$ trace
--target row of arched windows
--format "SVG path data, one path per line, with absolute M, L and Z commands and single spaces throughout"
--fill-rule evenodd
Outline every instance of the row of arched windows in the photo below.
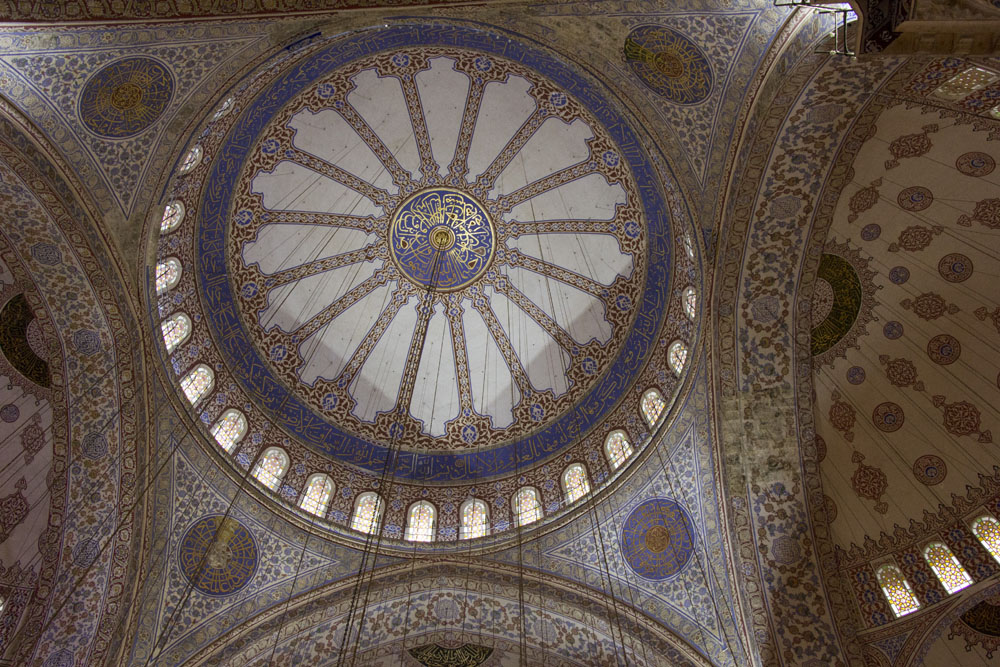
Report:
M 923 556 L 945 590 L 950 594 L 959 591 L 974 583 L 971 577 L 946 544 L 937 540 L 925 546 L 923 550 Z M 886 563 L 876 569 L 876 579 L 897 618 L 908 614 L 921 608 L 921 603 L 898 566 L 893 563 Z M 1000 563 L 1000 524 L 994 516 L 984 515 L 974 520 L 971 524 L 972 531 L 982 545 L 996 560 Z

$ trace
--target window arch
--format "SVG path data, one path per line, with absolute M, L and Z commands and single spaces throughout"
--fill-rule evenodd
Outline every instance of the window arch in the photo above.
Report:
M 436 509 L 429 501 L 422 500 L 415 503 L 409 508 L 404 538 L 409 541 L 430 542 L 434 540 L 434 531 L 436 520 Z
M 956 592 L 972 584 L 972 579 L 947 546 L 941 542 L 935 542 L 926 546 L 923 552 L 925 560 L 930 565 L 938 579 L 949 594 Z
M 645 392 L 642 399 L 641 410 L 643 416 L 650 427 L 655 427 L 665 408 L 665 402 L 657 389 L 651 388 Z
M 269 447 L 260 457 L 253 471 L 253 476 L 265 486 L 273 491 L 277 491 L 289 466 L 289 459 L 284 450 L 278 447 Z
M 695 257 L 693 242 L 691 238 L 689 233 L 685 232 L 682 237 L 682 242 L 686 253 L 690 259 L 694 259 L 694 255 Z
M 211 433 L 221 448 L 227 452 L 231 452 L 233 447 L 240 441 L 245 434 L 247 429 L 247 421 L 242 412 L 236 409 L 228 409 L 223 413 L 221 417 L 212 427 Z
M 613 469 L 619 468 L 634 451 L 624 431 L 620 430 L 614 430 L 606 438 L 604 446 L 607 457 Z
M 234 97 L 228 96 L 213 115 L 212 122 L 216 121 L 228 114 L 234 103 Z
M 574 503 L 588 493 L 590 489 L 586 468 L 580 463 L 570 464 L 564 472 L 562 476 L 562 482 L 567 504 Z
M 321 517 L 325 514 L 334 491 L 334 485 L 330 477 L 322 473 L 317 473 L 308 478 L 299 506 L 306 511 Z
M 185 208 L 183 204 L 180 200 L 172 200 L 165 205 L 161 220 L 160 231 L 162 235 L 170 232 L 177 228 L 184 218 L 185 212 Z
M 973 533 L 978 539 L 984 548 L 1000 563 L 1000 524 L 994 516 L 985 515 L 976 519 L 972 524 L 972 529 Z
M 179 282 L 182 272 L 182 265 L 178 259 L 172 257 L 164 260 L 156 265 L 155 284 L 157 296 L 175 287 Z
M 917 610 L 921 605 L 899 568 L 891 564 L 885 564 L 878 568 L 876 575 L 877 580 L 894 613 L 897 618 Z
M 167 354 L 171 354 L 174 350 L 187 340 L 191 333 L 192 327 L 190 318 L 185 313 L 181 312 L 173 315 L 161 322 L 161 332 L 166 350 Z
M 4 595 L 0 595 L 0 615 L 2 615 L 5 610 L 7 606 L 7 599 Z
M 697 301 L 698 299 L 696 290 L 691 285 L 682 292 L 682 300 L 685 313 L 689 319 L 694 320 L 697 314 Z
M 184 393 L 190 403 L 194 406 L 208 393 L 210 392 L 214 384 L 214 374 L 210 368 L 203 364 L 198 364 L 186 375 L 181 379 L 181 386 Z
M 382 509 L 382 501 L 380 496 L 375 492 L 366 492 L 358 495 L 355 505 L 351 528 L 362 533 L 371 534 L 377 530 L 381 521 Z
M 203 157 L 203 150 L 200 145 L 196 145 L 187 152 L 184 157 L 178 170 L 181 175 L 187 174 L 194 170 L 200 163 Z
M 682 372 L 685 365 L 688 354 L 688 349 L 685 343 L 679 340 L 675 340 L 668 348 L 667 357 L 669 365 L 675 374 L 679 376 Z
M 460 511 L 460 539 L 472 539 L 485 536 L 489 533 L 489 513 L 487 504 L 482 500 L 474 498 L 470 498 L 462 504 Z
M 542 506 L 538 492 L 534 487 L 521 487 L 514 496 L 513 503 L 514 517 L 516 527 L 525 526 L 540 520 L 543 516 Z

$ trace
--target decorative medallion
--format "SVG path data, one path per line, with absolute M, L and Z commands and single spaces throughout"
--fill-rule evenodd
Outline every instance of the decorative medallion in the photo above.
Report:
M 824 438 L 817 433 L 814 438 L 816 450 L 816 457 L 817 463 L 822 462 L 827 457 L 827 445 Z
M 980 646 L 988 659 L 992 659 L 994 652 L 1000 649 L 1000 595 L 995 595 L 980 602 L 961 615 L 951 626 L 948 636 L 949 641 L 960 635 L 966 643 L 965 651 L 970 652 L 974 646 Z
M 892 283 L 897 284 L 905 284 L 908 280 L 910 276 L 909 270 L 903 266 L 896 266 L 891 269 L 889 273 L 889 278 Z
M 957 339 L 947 334 L 940 334 L 930 339 L 927 346 L 927 353 L 931 360 L 940 365 L 949 365 L 958 359 L 961 354 L 961 345 Z
M 932 486 L 938 484 L 944 480 L 947 474 L 947 467 L 944 461 L 940 457 L 933 455 L 925 455 L 916 459 L 913 466 L 913 473 L 915 478 L 920 482 L 928 486 Z
M 675 501 L 663 498 L 656 498 L 645 501 L 632 510 L 624 522 L 621 538 L 622 552 L 628 566 L 640 576 L 654 580 L 664 580 L 680 572 L 690 559 L 694 549 L 694 528 L 690 517 L 685 509 Z
M 880 430 L 887 433 L 899 430 L 904 422 L 904 414 L 902 409 L 898 404 L 891 402 L 883 402 L 874 409 L 872 417 L 873 424 Z
M 493 649 L 489 647 L 467 643 L 455 646 L 443 645 L 434 643 L 407 649 L 412 658 L 425 667 L 477 667 L 487 661 L 493 653 Z
M 219 515 L 201 517 L 189 527 L 181 541 L 178 558 L 181 571 L 194 587 L 205 594 L 213 596 L 227 596 L 239 591 L 248 583 L 256 572 L 259 556 L 258 548 L 250 530 L 236 519 Z
M 869 268 L 870 259 L 861 257 L 860 252 L 846 244 L 834 243 L 828 244 L 827 251 L 821 256 L 812 302 L 811 351 L 816 365 L 832 364 L 835 359 L 845 357 L 847 349 L 858 347 L 858 339 L 867 333 L 866 325 L 874 319 L 872 311 L 877 304 L 874 295 L 878 288 L 874 283 L 875 272 Z
M 633 73 L 649 88 L 673 103 L 689 105 L 704 101 L 712 91 L 712 70 L 707 57 L 688 37 L 669 28 L 653 25 L 645 25 L 633 29 L 626 38 L 624 49 L 625 59 Z
M 27 379 L 40 387 L 48 388 L 52 385 L 48 363 L 35 351 L 41 347 L 37 341 L 32 339 L 32 324 L 36 319 L 24 294 L 18 294 L 9 300 L 0 312 L 0 350 L 12 366 Z
M 978 177 L 985 176 L 992 173 L 996 165 L 995 160 L 988 154 L 981 152 L 968 152 L 958 157 L 956 161 L 956 168 L 962 173 L 969 176 Z
M 979 222 L 982 225 L 991 229 L 1000 229 L 1000 198 L 992 198 L 983 200 L 977 203 L 971 216 L 967 215 L 960 216 L 956 223 L 962 226 L 971 226 L 973 221 Z
M 922 128 L 923 132 L 900 136 L 889 144 L 889 150 L 893 158 L 886 161 L 884 165 L 887 170 L 897 167 L 901 159 L 919 157 L 927 153 L 933 145 L 928 134 L 938 131 L 939 127 L 935 124 L 929 124 Z
M 943 256 L 938 265 L 938 270 L 941 276 L 949 282 L 956 283 L 962 282 L 968 279 L 973 273 L 973 262 L 966 256 L 959 253 L 953 253 Z
M 390 254 L 397 267 L 409 279 L 421 287 L 440 292 L 447 292 L 462 289 L 482 275 L 491 262 L 495 247 L 495 234 L 489 216 L 480 204 L 471 197 L 457 190 L 445 188 L 435 188 L 414 194 L 401 204 L 394 214 L 389 235 Z
M 842 433 L 845 440 L 849 442 L 853 442 L 853 427 L 856 421 L 856 412 L 853 406 L 849 402 L 841 401 L 842 397 L 838 390 L 834 390 L 831 394 L 831 405 L 829 411 L 829 419 L 834 428 Z
M 982 430 L 981 425 L 981 412 L 974 404 L 964 401 L 953 403 L 947 403 L 944 395 L 936 395 L 931 398 L 934 406 L 943 412 L 943 425 L 949 433 L 959 436 L 969 436 L 976 435 L 978 442 L 986 444 L 992 442 L 992 435 L 990 429 Z
M 852 462 L 858 465 L 852 476 L 852 486 L 856 494 L 860 497 L 876 501 L 874 508 L 878 513 L 885 514 L 888 510 L 888 504 L 880 499 L 887 489 L 887 477 L 881 469 L 864 464 L 865 456 L 856 450 L 852 456 Z
M 0 499 L 0 543 L 5 542 L 10 536 L 12 532 L 27 516 L 31 507 L 24 494 L 27 487 L 26 479 L 22 477 L 15 484 L 15 492 Z
M 832 523 L 838 517 L 838 510 L 835 501 L 829 496 L 824 494 L 824 508 L 828 522 Z
M 866 378 L 866 373 L 863 367 L 859 366 L 851 366 L 847 372 L 847 379 L 850 384 L 857 385 L 862 384 Z
M 918 212 L 927 209 L 933 202 L 934 198 L 932 192 L 927 188 L 920 186 L 914 186 L 903 189 L 897 196 L 897 202 L 901 209 L 910 212 Z
M 6 423 L 14 423 L 20 418 L 20 411 L 17 405 L 13 403 L 9 403 L 0 407 L 0 420 Z
M 855 222 L 860 214 L 872 208 L 879 200 L 879 188 L 882 184 L 882 178 L 877 178 L 868 186 L 857 191 L 851 198 L 849 202 L 849 208 L 851 212 L 848 216 L 848 222 L 851 223 Z
M 879 360 L 885 367 L 886 376 L 890 383 L 898 387 L 905 387 L 912 386 L 916 391 L 924 391 L 924 386 L 923 382 L 919 380 L 915 364 L 910 360 L 902 357 L 890 359 L 889 355 L 880 355 Z
M 938 294 L 931 292 L 919 294 L 915 299 L 904 299 L 899 303 L 904 309 L 911 310 L 919 317 L 928 321 L 936 319 L 946 314 L 953 315 L 959 311 L 958 305 L 950 304 Z
M 861 238 L 865 241 L 873 241 L 879 238 L 881 234 L 881 228 L 879 224 L 875 223 L 870 223 L 861 229 Z
M 166 65 L 154 59 L 146 57 L 134 57 L 117 61 L 106 66 L 92 75 L 83 88 L 79 104 L 79 115 L 88 129 L 100 136 L 117 139 L 135 135 L 150 127 L 163 113 L 170 101 L 174 87 L 174 80 Z
M 890 340 L 895 340 L 900 338 L 903 334 L 903 325 L 897 321 L 888 321 L 883 327 L 883 335 Z
M 990 319 L 998 334 L 1000 334 L 1000 306 L 991 311 L 986 307 L 981 306 L 974 311 L 974 314 L 978 320 L 983 321 Z
M 914 225 L 908 227 L 901 231 L 896 242 L 890 243 L 887 249 L 891 252 L 897 252 L 901 249 L 910 252 L 916 252 L 924 249 L 930 244 L 935 236 L 943 232 L 943 227 L 939 226 L 927 227 L 920 225 Z

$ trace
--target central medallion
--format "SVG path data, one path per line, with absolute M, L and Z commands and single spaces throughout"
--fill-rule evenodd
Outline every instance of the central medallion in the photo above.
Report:
M 496 237 L 492 222 L 484 207 L 473 198 L 458 190 L 447 188 L 434 188 L 416 193 L 404 201 L 394 213 L 389 235 L 389 249 L 394 262 L 403 275 L 419 286 L 440 292 L 456 291 L 469 285 L 483 274 L 493 258 L 496 242 Z

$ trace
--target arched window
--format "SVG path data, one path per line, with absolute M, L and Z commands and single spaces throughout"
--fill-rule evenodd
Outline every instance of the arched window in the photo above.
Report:
M 982 544 L 999 563 L 1000 561 L 1000 523 L 992 516 L 987 515 L 977 518 L 972 524 L 972 531 Z
M 605 452 L 613 469 L 617 469 L 633 453 L 633 449 L 624 431 L 620 430 L 615 430 L 608 435 L 605 442 Z
M 273 491 L 278 491 L 281 481 L 289 466 L 289 458 L 282 448 L 274 447 L 269 447 L 258 460 L 253 472 L 254 477 L 267 487 Z
M 515 522 L 516 526 L 524 526 L 535 522 L 541 519 L 543 515 L 541 502 L 537 490 L 532 487 L 523 487 L 517 491 L 513 501 L 513 506 Z
M 203 151 L 201 145 L 196 145 L 187 152 L 184 157 L 179 168 L 179 174 L 183 175 L 189 173 L 199 165 L 203 156 Z
M 187 340 L 191 332 L 191 322 L 189 318 L 186 314 L 181 312 L 173 315 L 161 322 L 161 331 L 166 349 L 168 355 L 171 353 L 180 345 Z
M 924 550 L 924 557 L 935 573 L 937 577 L 949 594 L 961 590 L 973 583 L 971 578 L 947 546 L 941 542 L 936 542 L 926 546 Z
M 328 506 L 334 490 L 334 485 L 331 479 L 325 474 L 319 473 L 309 477 L 306 484 L 305 489 L 299 504 L 301 508 L 313 514 L 321 517 L 325 515 Z
M 0 615 L 2 615 L 7 605 L 7 600 L 5 596 L 0 595 Z
M 912 612 L 920 608 L 920 604 L 899 568 L 894 565 L 887 564 L 878 568 L 876 574 L 877 580 L 891 606 L 894 613 L 897 618 Z
M 663 412 L 665 407 L 665 402 L 657 389 L 651 388 L 645 392 L 642 399 L 641 408 L 643 416 L 651 428 L 655 426 Z
M 359 495 L 355 503 L 354 513 L 351 525 L 351 529 L 368 534 L 375 532 L 381 522 L 382 504 L 380 496 L 374 492 L 366 492 Z
M 236 443 L 240 441 L 245 434 L 247 429 L 247 422 L 245 417 L 239 410 L 233 409 L 228 409 L 223 413 L 221 418 L 212 426 L 211 433 L 221 448 L 226 452 L 230 452 Z
M 671 343 L 668 349 L 667 356 L 668 362 L 675 374 L 680 375 L 685 365 L 688 354 L 688 349 L 685 343 L 679 340 Z
M 185 210 L 183 203 L 178 200 L 172 200 L 166 204 L 161 221 L 161 225 L 160 229 L 162 234 L 168 233 L 177 228 L 184 218 Z
M 181 387 L 190 403 L 194 406 L 211 390 L 214 383 L 214 375 L 211 369 L 203 364 L 198 364 L 186 375 L 181 380 Z
M 433 542 L 436 514 L 435 508 L 431 503 L 422 500 L 415 503 L 410 507 L 404 536 L 406 540 L 421 542 Z
M 689 286 L 683 291 L 682 296 L 683 305 L 685 313 L 689 319 L 693 320 L 696 318 L 697 310 L 697 293 L 693 287 Z
M 156 264 L 156 276 L 155 280 L 156 292 L 159 295 L 171 289 L 176 286 L 180 279 L 182 271 L 182 266 L 178 259 L 172 257 Z
M 234 98 L 231 96 L 226 98 L 214 114 L 211 120 L 213 122 L 218 120 L 229 113 L 234 103 Z
M 694 255 L 695 257 L 693 242 L 689 234 L 685 232 L 682 237 L 682 240 L 685 251 L 689 258 L 694 259 Z
M 460 539 L 472 539 L 485 536 L 489 531 L 489 520 L 488 507 L 484 501 L 477 499 L 469 499 L 462 504 L 460 512 L 461 522 Z
M 564 472 L 562 478 L 562 482 L 567 504 L 575 502 L 588 493 L 590 489 L 586 470 L 583 464 L 577 463 L 569 466 Z

